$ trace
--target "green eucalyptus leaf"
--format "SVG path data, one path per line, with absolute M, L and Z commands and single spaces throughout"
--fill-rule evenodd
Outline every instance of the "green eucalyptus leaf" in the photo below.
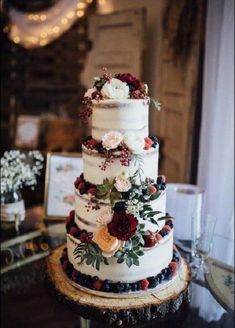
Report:
M 150 99 L 153 103 L 155 107 L 159 112 L 161 108 L 161 105 L 159 101 L 153 97 L 150 97 Z

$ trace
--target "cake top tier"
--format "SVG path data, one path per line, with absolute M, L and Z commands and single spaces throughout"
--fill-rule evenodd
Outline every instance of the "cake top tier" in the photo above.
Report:
M 156 108 L 160 110 L 160 103 L 148 95 L 148 88 L 147 84 L 141 81 L 130 73 L 116 74 L 113 76 L 106 71 L 108 70 L 104 70 L 103 76 L 94 78 L 94 82 L 92 88 L 88 89 L 84 96 L 83 102 L 85 106 L 84 110 L 80 113 L 80 117 L 85 123 L 90 115 L 91 115 L 93 110 L 102 108 L 105 109 L 118 109 L 123 111 L 124 109 L 128 110 L 128 107 L 132 109 L 132 120 L 136 119 L 135 113 L 134 111 L 135 107 L 142 108 L 146 113 L 146 108 L 151 99 L 153 101 Z M 145 124 L 147 124 L 146 119 L 148 119 L 148 115 L 145 114 L 145 120 Z M 100 128 L 99 126 L 95 126 L 96 128 Z M 132 130 L 132 126 L 128 129 Z M 92 123 L 95 125 L 96 121 Z M 141 104 L 145 104 L 142 107 Z

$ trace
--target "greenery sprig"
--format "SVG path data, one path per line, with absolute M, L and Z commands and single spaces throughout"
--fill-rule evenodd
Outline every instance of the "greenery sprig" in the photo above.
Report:
M 85 260 L 86 265 L 91 265 L 98 270 L 100 269 L 101 262 L 102 263 L 106 264 L 104 265 L 109 265 L 107 258 L 104 257 L 99 247 L 95 243 L 91 242 L 92 243 L 81 243 L 77 245 L 73 253 L 74 253 L 75 259 L 79 259 L 79 264 L 83 263 Z

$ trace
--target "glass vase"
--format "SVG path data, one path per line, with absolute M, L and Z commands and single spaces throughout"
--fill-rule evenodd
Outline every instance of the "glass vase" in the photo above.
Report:
M 1 217 L 0 215 L 1 223 L 1 228 L 4 229 L 10 229 L 14 228 L 18 233 L 20 224 L 24 221 L 25 217 L 25 206 L 23 198 L 22 200 L 22 195 L 20 190 L 12 190 L 12 191 L 5 193 L 1 194 Z

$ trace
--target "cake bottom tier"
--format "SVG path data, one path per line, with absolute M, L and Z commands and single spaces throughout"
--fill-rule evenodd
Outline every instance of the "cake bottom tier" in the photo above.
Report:
M 76 262 L 73 255 L 73 251 L 75 244 L 72 248 L 73 240 L 68 236 L 67 248 L 63 252 L 61 259 L 63 270 L 74 286 L 92 293 L 96 293 L 113 297 L 114 294 L 130 295 L 137 294 L 141 294 L 147 290 L 151 291 L 156 288 L 164 287 L 171 282 L 180 266 L 180 256 L 177 251 L 173 249 L 173 233 L 172 233 L 162 239 L 165 239 L 164 244 L 160 246 L 160 245 L 151 250 L 145 251 L 145 255 L 142 256 L 143 260 L 140 264 L 140 266 L 132 266 L 129 268 L 125 265 L 119 264 L 115 262 L 111 263 L 107 266 L 102 266 L 99 271 L 91 266 L 87 266 L 83 264 L 79 265 Z M 162 248 L 164 245 L 168 245 L 169 249 L 170 257 L 165 261 Z M 156 257 L 156 251 L 158 249 L 160 256 Z M 160 261 L 162 265 L 158 265 Z

